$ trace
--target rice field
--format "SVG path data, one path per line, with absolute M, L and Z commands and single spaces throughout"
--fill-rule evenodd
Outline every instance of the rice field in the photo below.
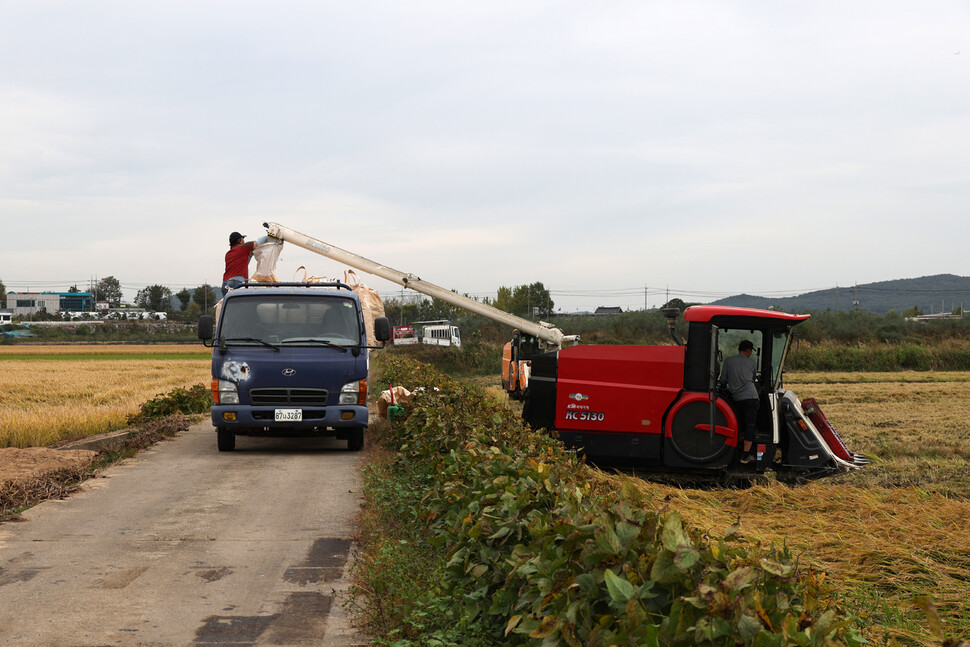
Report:
M 788 387 L 803 397 L 814 397 L 839 430 L 851 450 L 869 455 L 874 463 L 859 472 L 791 488 L 770 480 L 743 490 L 681 488 L 631 477 L 602 474 L 601 478 L 631 483 L 654 505 L 674 508 L 694 526 L 722 537 L 729 526 L 740 522 L 741 535 L 747 540 L 764 545 L 786 545 L 799 556 L 801 563 L 824 571 L 833 592 L 849 612 L 859 615 L 872 627 L 871 638 L 879 645 L 893 638 L 903 644 L 935 645 L 930 621 L 914 600 L 919 596 L 931 596 L 948 636 L 970 639 L 970 433 L 965 416 L 970 407 L 970 373 L 812 373 L 788 375 Z
M 178 387 L 186 387 L 209 382 L 210 353 L 199 345 L 172 345 L 29 346 L 25 345 L 0 346 L 0 447 L 21 447 L 46 446 L 65 439 L 82 437 L 124 428 L 129 415 L 137 412 L 142 403 Z

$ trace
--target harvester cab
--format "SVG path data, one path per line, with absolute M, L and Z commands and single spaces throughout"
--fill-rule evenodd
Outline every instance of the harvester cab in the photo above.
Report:
M 753 469 L 759 473 L 771 468 L 781 476 L 815 478 L 859 468 L 869 463 L 867 457 L 849 452 L 835 428 L 824 415 L 814 399 L 802 401 L 783 385 L 785 363 L 793 340 L 793 328 L 810 316 L 744 308 L 697 306 L 685 310 L 684 319 L 689 325 L 685 351 L 684 400 L 691 400 L 691 393 L 706 395 L 708 419 L 705 424 L 692 421 L 693 416 L 681 409 L 670 418 L 665 448 L 672 451 L 665 461 L 669 465 L 689 466 L 704 463 L 721 450 L 724 454 L 718 462 L 726 469 L 736 469 L 741 444 L 738 409 L 720 378 L 725 358 L 738 353 L 742 342 L 751 342 L 751 356 L 757 367 L 756 385 L 759 402 L 754 447 L 756 458 Z M 716 430 L 699 439 L 697 432 L 702 428 Z M 734 430 L 718 432 L 718 424 Z

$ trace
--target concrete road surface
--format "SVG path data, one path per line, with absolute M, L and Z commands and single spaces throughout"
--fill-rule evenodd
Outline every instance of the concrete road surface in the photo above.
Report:
M 24 522 L 0 524 L 0 645 L 86 646 L 101 645 L 316 645 L 341 646 L 367 644 L 352 631 L 343 602 L 346 598 L 346 570 L 354 519 L 360 504 L 359 453 L 346 451 L 346 442 L 329 439 L 274 439 L 238 437 L 236 452 L 219 453 L 211 425 L 196 424 L 187 431 L 103 472 L 103 477 L 88 481 L 84 491 L 67 499 L 43 503 L 23 513 Z

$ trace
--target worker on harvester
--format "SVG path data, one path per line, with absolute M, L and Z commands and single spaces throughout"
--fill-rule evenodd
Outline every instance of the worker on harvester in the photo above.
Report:
M 720 380 L 729 393 L 741 420 L 743 435 L 743 450 L 740 462 L 747 464 L 754 460 L 752 448 L 755 437 L 757 415 L 759 407 L 759 394 L 757 388 L 757 363 L 751 358 L 753 343 L 749 340 L 742 340 L 738 346 L 739 354 L 725 360 L 721 373 Z

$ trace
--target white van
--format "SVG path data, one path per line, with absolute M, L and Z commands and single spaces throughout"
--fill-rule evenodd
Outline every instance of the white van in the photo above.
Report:
M 421 337 L 421 343 L 442 346 L 452 346 L 461 347 L 460 331 L 457 326 L 446 324 L 430 324 L 424 326 Z

